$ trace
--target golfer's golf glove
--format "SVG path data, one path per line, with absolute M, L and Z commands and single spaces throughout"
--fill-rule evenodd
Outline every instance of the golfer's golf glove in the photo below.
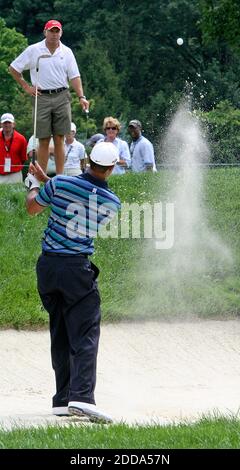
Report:
M 40 188 L 40 183 L 37 178 L 33 175 L 29 173 L 28 174 L 24 182 L 26 187 L 29 191 L 35 188 Z

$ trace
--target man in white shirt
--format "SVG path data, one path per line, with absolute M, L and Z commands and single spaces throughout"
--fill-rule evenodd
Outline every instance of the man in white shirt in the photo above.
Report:
M 83 88 L 79 70 L 73 52 L 60 41 L 62 34 L 62 26 L 60 22 L 56 20 L 50 20 L 45 24 L 44 31 L 45 40 L 27 47 L 11 64 L 9 70 L 13 77 L 32 98 L 33 108 L 36 103 L 36 93 L 37 95 L 37 116 L 36 135 L 39 139 L 38 162 L 44 171 L 46 171 L 49 153 L 48 151 L 51 135 L 53 135 L 56 161 L 56 170 L 57 174 L 63 173 L 64 165 L 64 135 L 70 132 L 71 120 L 71 96 L 69 90 L 69 80 L 79 99 L 81 107 L 84 111 L 88 111 L 89 107 L 89 103 L 83 93 Z M 32 87 L 25 81 L 21 73 L 25 70 L 30 70 L 30 74 Z
M 82 173 L 82 171 L 85 167 L 85 156 L 86 154 L 84 145 L 75 139 L 76 131 L 76 125 L 72 121 L 71 126 L 71 132 L 66 135 L 64 149 L 65 147 L 65 155 L 64 174 L 70 176 L 77 176 Z
M 132 159 L 131 166 L 133 172 L 156 171 L 155 159 L 153 146 L 151 142 L 146 138 L 142 134 L 142 123 L 138 120 L 130 120 L 128 127 L 128 131 L 132 138 L 132 142 L 130 146 L 130 151 Z

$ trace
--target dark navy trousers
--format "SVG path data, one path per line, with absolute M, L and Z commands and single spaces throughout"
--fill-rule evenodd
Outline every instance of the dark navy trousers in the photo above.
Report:
M 80 401 L 95 404 L 94 391 L 96 383 L 96 370 L 98 346 L 100 333 L 100 298 L 96 280 L 99 270 L 86 257 L 77 255 L 69 256 L 52 256 L 43 254 L 38 258 L 37 267 L 38 290 L 44 307 L 48 312 L 50 320 L 51 351 L 52 365 L 55 372 L 56 386 L 56 393 L 53 397 L 53 406 L 67 406 L 69 401 Z

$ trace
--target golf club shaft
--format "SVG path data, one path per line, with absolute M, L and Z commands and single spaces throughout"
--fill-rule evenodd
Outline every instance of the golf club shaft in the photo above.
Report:
M 32 163 L 35 164 L 36 158 L 36 134 L 37 116 L 37 100 L 38 94 L 37 96 L 38 90 L 38 67 L 37 69 L 36 78 L 35 95 L 35 100 L 34 117 L 34 123 L 33 140 L 33 146 L 32 159 Z

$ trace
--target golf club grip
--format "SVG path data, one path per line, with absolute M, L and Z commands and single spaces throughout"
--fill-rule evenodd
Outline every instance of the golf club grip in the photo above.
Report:
M 36 149 L 33 149 L 32 152 L 32 163 L 35 164 L 36 160 Z

